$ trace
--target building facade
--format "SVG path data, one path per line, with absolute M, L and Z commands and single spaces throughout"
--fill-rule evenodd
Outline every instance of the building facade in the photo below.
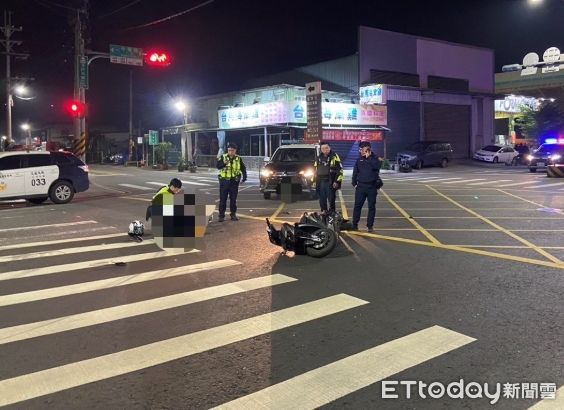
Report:
M 392 160 L 398 151 L 415 142 L 435 140 L 452 142 L 456 158 L 469 158 L 474 150 L 494 141 L 494 50 L 445 42 L 361 26 L 358 31 L 358 50 L 354 55 L 303 67 L 250 81 L 242 91 L 200 98 L 193 102 L 190 125 L 183 127 L 170 127 L 163 130 L 164 137 L 180 145 L 182 152 L 193 151 L 200 155 L 214 157 L 227 141 L 237 142 L 243 156 L 258 157 L 270 156 L 279 145 L 304 140 L 307 116 L 305 108 L 305 84 L 315 81 L 322 83 L 323 138 L 331 140 L 347 165 L 356 157 L 356 144 L 363 139 L 373 141 L 378 153 Z M 367 98 L 374 89 L 384 90 L 384 98 L 374 102 Z

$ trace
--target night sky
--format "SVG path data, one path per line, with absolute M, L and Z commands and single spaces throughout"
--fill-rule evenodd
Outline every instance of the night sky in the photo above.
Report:
M 128 112 L 129 70 L 133 69 L 135 126 L 141 119 L 143 128 L 179 123 L 181 119 L 169 105 L 176 96 L 193 97 L 226 91 L 240 89 L 242 82 L 251 78 L 355 53 L 357 26 L 362 25 L 495 49 L 497 71 L 505 64 L 519 63 L 527 52 L 533 51 L 541 55 L 550 45 L 564 49 L 564 0 L 545 0 L 540 6 L 530 7 L 525 0 L 488 0 L 454 1 L 422 0 L 418 1 L 396 0 L 388 1 L 334 0 L 217 0 L 192 12 L 150 27 L 129 29 L 182 11 L 200 4 L 206 0 L 116 0 L 110 1 L 90 0 L 89 16 L 90 49 L 107 52 L 111 43 L 142 47 L 166 47 L 174 57 L 173 65 L 165 69 L 130 67 L 109 63 L 108 59 L 92 62 L 90 73 L 90 88 L 87 94 L 90 111 L 89 123 L 93 127 L 106 125 L 128 130 Z M 2 5 L 13 12 L 13 24 L 25 30 L 13 36 L 26 42 L 15 51 L 31 53 L 29 60 L 13 62 L 13 75 L 35 77 L 35 81 L 29 84 L 36 98 L 31 101 L 16 101 L 14 108 L 14 131 L 19 123 L 27 121 L 37 126 L 68 120 L 62 107 L 63 100 L 73 96 L 73 30 L 69 23 L 69 13 L 81 0 L 3 0 Z M 5 76 L 4 56 L 1 56 L 0 75 Z M 4 131 L 4 113 L 2 108 L 0 127 Z M 130 3 L 136 4 L 117 12 L 113 11 Z

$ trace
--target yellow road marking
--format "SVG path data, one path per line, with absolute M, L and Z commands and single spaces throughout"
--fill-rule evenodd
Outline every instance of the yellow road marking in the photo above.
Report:
M 553 262 L 557 264 L 563 264 L 563 262 L 559 259 L 532 243 L 519 236 L 476 212 L 460 204 L 454 200 L 443 194 L 434 188 L 428 185 L 428 188 L 447 200 L 452 203 L 471 214 L 477 217 L 484 222 L 503 232 L 514 239 L 524 244 L 537 252 Z
M 448 245 L 439 243 L 435 244 L 430 242 L 398 237 L 394 237 L 371 233 L 345 231 L 346 234 L 364 236 L 396 242 L 432 247 L 466 253 L 474 254 L 512 261 L 560 269 L 564 269 L 564 262 L 555 263 L 511 255 L 500 254 L 492 252 L 452 245 Z M 241 218 L 254 220 L 265 221 L 265 217 L 257 217 L 240 214 L 238 216 Z M 281 223 L 287 222 L 291 224 L 291 222 L 283 220 L 273 220 L 270 222 Z
M 560 269 L 564 269 L 564 263 L 556 263 L 540 260 L 510 255 L 496 253 L 477 249 L 460 247 L 455 245 L 435 244 L 428 242 L 409 239 L 405 238 L 391 237 L 377 234 L 360 232 L 346 232 L 350 235 L 356 235 L 365 236 L 399 242 L 425 246 L 461 252 L 496 258 L 517 262 L 521 262 L 536 265 Z
M 285 202 L 282 202 L 272 215 L 271 215 L 269 219 L 275 220 L 286 204 Z
M 341 206 L 342 214 L 344 219 L 349 219 L 348 213 L 345 201 L 341 190 L 338 191 Z
M 475 248 L 489 248 L 510 249 L 525 249 L 530 250 L 530 248 L 526 246 L 522 246 L 514 245 L 516 246 L 510 245 L 481 245 L 461 244 L 452 244 L 452 246 L 464 247 Z
M 435 244 L 441 244 L 438 240 L 419 224 L 414 218 L 411 218 L 409 214 L 401 207 L 383 190 L 380 190 L 385 197 L 398 211 L 428 239 Z
M 538 203 L 521 197 L 510 193 L 505 191 L 506 190 L 498 189 L 498 191 L 505 194 L 515 198 L 532 204 L 545 208 L 547 206 Z

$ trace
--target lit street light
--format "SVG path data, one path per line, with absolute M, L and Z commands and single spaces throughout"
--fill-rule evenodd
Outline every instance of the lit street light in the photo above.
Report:
M 19 85 L 14 88 L 15 94 L 22 96 L 26 95 L 28 90 L 24 85 Z
M 179 111 L 183 113 L 184 124 L 187 124 L 188 122 L 188 106 L 186 102 L 182 100 L 180 100 L 175 103 L 175 108 Z
M 27 123 L 25 123 L 21 125 L 21 129 L 27 132 L 26 141 L 26 145 L 31 145 L 31 126 Z
M 183 113 L 183 125 L 186 127 L 188 123 L 188 111 L 189 107 L 187 103 L 183 100 L 177 100 L 174 105 L 177 110 Z M 186 140 L 186 152 L 188 161 L 191 162 L 193 161 L 192 150 L 192 141 L 191 134 L 185 129 L 184 133 Z M 183 146 L 184 148 L 184 143 Z
M 537 6 L 543 3 L 543 0 L 527 0 L 529 5 L 535 7 L 533 6 Z

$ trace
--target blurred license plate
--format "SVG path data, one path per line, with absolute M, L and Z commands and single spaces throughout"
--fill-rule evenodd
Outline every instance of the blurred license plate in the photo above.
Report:
M 537 162 L 537 167 L 544 167 L 545 165 L 545 163 L 543 162 Z

